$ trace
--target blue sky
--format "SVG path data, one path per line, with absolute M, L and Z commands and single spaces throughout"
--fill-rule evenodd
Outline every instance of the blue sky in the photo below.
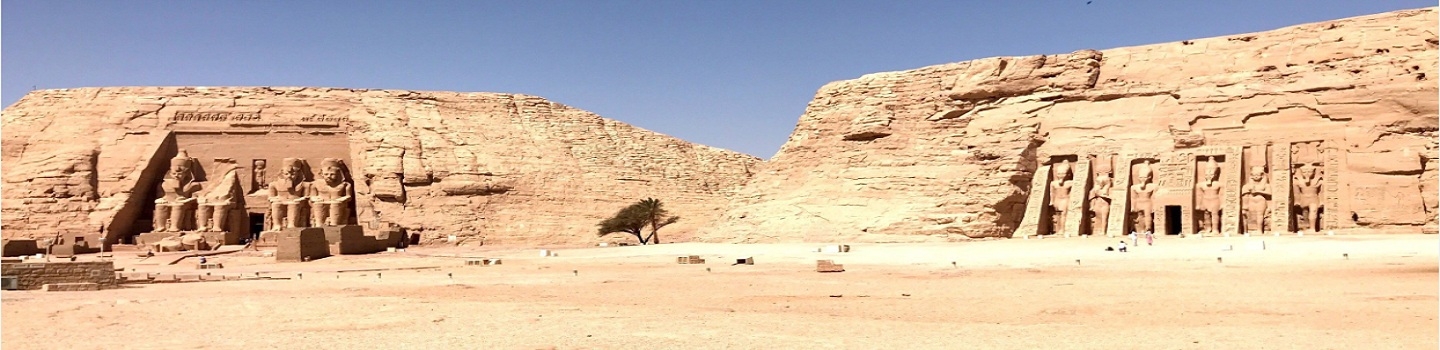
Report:
M 751 1 L 276 1 L 129 1 L 13 0 L 0 3 L 0 55 L 3 101 L 8 107 L 32 88 L 159 85 L 244 86 L 309 86 L 521 93 L 535 95 L 686 140 L 768 158 L 784 143 L 814 92 L 825 83 L 873 73 L 995 56 L 1064 53 L 1087 48 L 1102 49 L 1266 30 L 1297 24 L 1436 5 L 1435 1 L 1291 1 L 1221 0 L 1189 1 L 1087 0 L 1023 1 Z

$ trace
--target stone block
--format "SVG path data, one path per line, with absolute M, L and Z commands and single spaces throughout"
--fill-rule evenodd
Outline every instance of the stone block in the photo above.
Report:
M 831 260 L 817 260 L 817 266 L 816 271 L 822 273 L 841 272 L 845 271 L 842 264 L 836 264 Z
M 321 228 L 293 228 L 280 231 L 277 241 L 276 261 L 283 262 L 303 262 L 330 256 L 330 248 L 325 236 L 326 232 Z
M 677 257 L 677 264 L 705 264 L 705 259 L 704 259 L 697 255 L 691 255 L 689 256 L 685 256 Z

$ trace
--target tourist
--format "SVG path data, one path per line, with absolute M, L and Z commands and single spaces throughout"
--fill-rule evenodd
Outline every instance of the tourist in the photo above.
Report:
M 1147 241 L 1147 245 L 1153 246 L 1154 235 L 1153 232 L 1147 232 L 1145 236 Z
M 1123 240 L 1119 242 L 1117 251 L 1118 250 L 1120 252 L 1127 252 L 1127 247 Z
M 1132 231 L 1129 236 L 1129 237 L 1132 241 L 1131 245 L 1139 246 L 1138 245 L 1138 234 L 1134 231 Z

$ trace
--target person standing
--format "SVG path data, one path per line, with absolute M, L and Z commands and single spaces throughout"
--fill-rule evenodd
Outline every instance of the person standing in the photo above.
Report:
M 1152 246 L 1153 246 L 1154 235 L 1153 232 L 1146 232 L 1145 236 L 1147 241 L 1147 245 Z

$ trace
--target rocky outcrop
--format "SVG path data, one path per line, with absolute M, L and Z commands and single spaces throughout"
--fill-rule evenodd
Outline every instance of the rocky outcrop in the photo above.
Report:
M 1436 92 L 1436 9 L 1427 8 L 1295 26 L 1267 32 L 1070 54 L 993 58 L 870 75 L 826 85 L 816 93 L 784 147 L 762 167 L 738 195 L 721 221 L 701 234 L 703 240 L 749 242 L 810 241 L 890 242 L 895 241 L 938 241 L 1010 236 L 1023 219 L 1034 173 L 1046 156 L 1098 149 L 1166 152 L 1212 145 L 1248 146 L 1273 142 L 1323 140 L 1343 153 L 1340 174 L 1340 192 L 1350 199 L 1344 208 L 1329 209 L 1351 227 L 1406 232 L 1435 227 Z
M 3 232 L 6 237 L 48 237 L 55 233 L 134 229 L 128 225 L 142 217 L 176 144 L 215 148 L 208 140 L 232 140 L 217 147 L 252 147 L 271 159 L 271 171 L 262 182 L 247 178 L 241 183 L 262 185 L 276 176 L 280 158 L 334 149 L 336 154 L 309 155 L 349 159 L 349 176 L 355 184 L 357 224 L 396 224 L 427 242 L 436 239 L 508 244 L 589 244 L 597 241 L 595 224 L 626 205 L 643 198 L 661 198 L 671 211 L 686 218 L 662 232 L 667 241 L 683 240 L 718 216 L 728 199 L 749 176 L 758 158 L 675 139 L 530 95 L 309 88 L 172 88 L 130 87 L 38 90 L 3 111 Z M 191 156 L 209 161 L 203 149 L 189 149 Z M 252 169 L 249 159 L 225 160 Z M 330 140 L 335 144 L 318 144 L 303 140 Z

